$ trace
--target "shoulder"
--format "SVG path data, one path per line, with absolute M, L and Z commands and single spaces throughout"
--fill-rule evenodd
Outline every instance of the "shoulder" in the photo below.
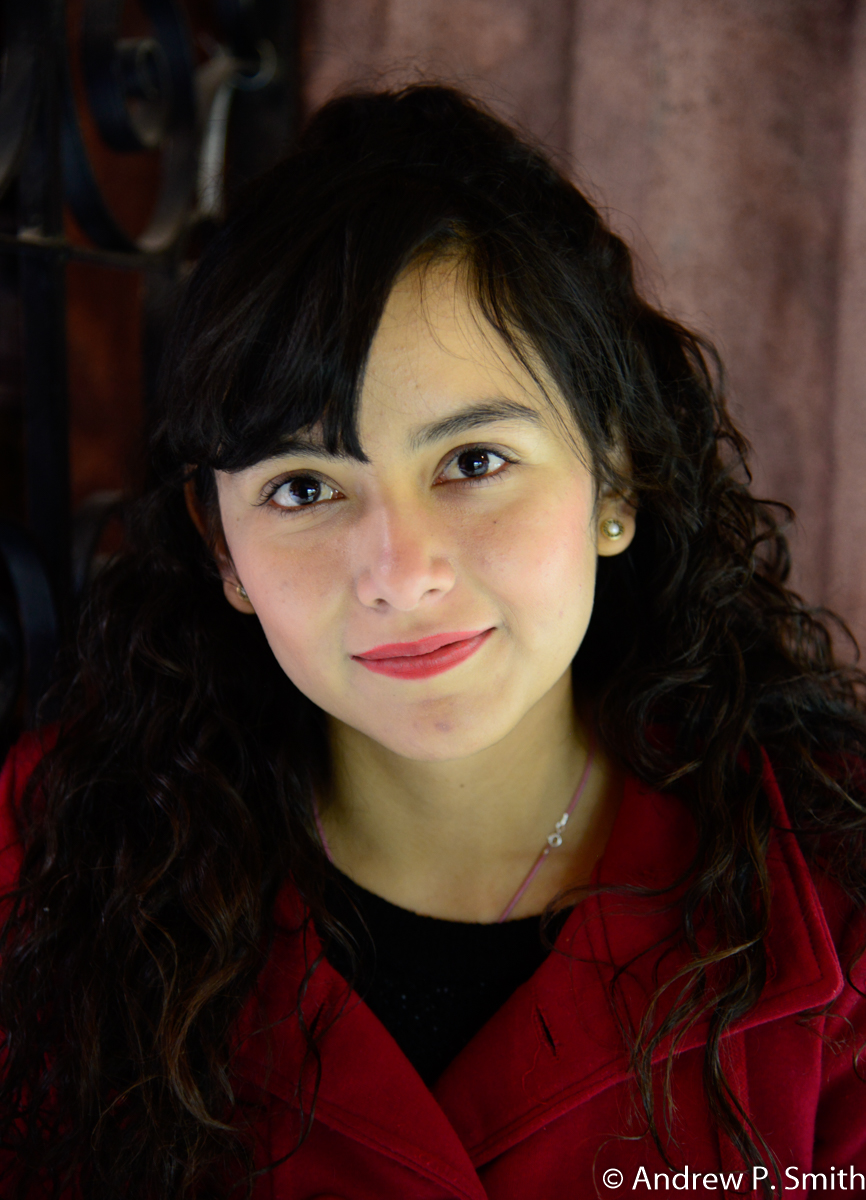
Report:
M 774 1011 L 780 1007 L 782 993 L 805 1008 L 825 1004 L 853 982 L 859 987 L 866 967 L 866 955 L 857 955 L 866 938 L 866 916 L 862 906 L 834 881 L 832 874 L 807 855 L 792 821 L 770 759 L 762 755 L 762 781 L 769 808 L 771 831 L 762 855 L 769 891 L 770 909 L 764 939 L 771 979 L 767 991 L 777 995 Z M 652 900 L 651 896 L 678 894 L 684 880 L 693 879 L 699 840 L 695 813 L 683 797 L 628 778 L 618 819 L 599 868 L 599 883 L 613 889 L 610 900 L 601 904 L 613 922 L 622 911 L 622 901 L 614 899 L 618 886 L 634 886 L 646 894 L 645 908 L 663 907 L 672 937 L 682 918 L 679 906 Z M 658 933 L 663 921 L 658 917 Z
M 764 785 L 769 798 L 773 820 L 773 831 L 768 859 L 773 890 L 773 924 L 783 926 L 799 920 L 810 926 L 810 938 L 813 945 L 823 940 L 835 956 L 839 981 L 835 1008 L 857 1005 L 861 1010 L 866 981 L 866 913 L 862 904 L 844 889 L 828 868 L 823 855 L 816 860 L 805 855 L 786 806 L 784 796 L 769 758 L 765 754 L 763 766 Z M 779 885 L 779 863 L 783 858 L 792 887 L 787 891 Z M 863 869 L 866 884 L 866 862 Z M 825 860 L 832 862 L 832 854 Z

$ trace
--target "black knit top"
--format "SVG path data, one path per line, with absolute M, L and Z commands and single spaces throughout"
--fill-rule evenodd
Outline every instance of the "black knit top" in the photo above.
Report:
M 568 915 L 564 910 L 548 922 L 543 941 L 539 916 L 494 924 L 465 923 L 422 916 L 399 907 L 366 890 L 335 869 L 326 894 L 327 907 L 351 935 L 359 948 L 355 987 L 410 1060 L 429 1087 L 450 1062 L 503 1003 L 540 966 Z M 345 978 L 352 979 L 352 964 L 342 947 L 333 944 L 326 950 L 329 961 Z

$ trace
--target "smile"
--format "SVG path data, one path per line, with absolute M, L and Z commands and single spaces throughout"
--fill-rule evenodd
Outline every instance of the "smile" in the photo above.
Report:
M 457 632 L 431 636 L 413 642 L 382 645 L 352 658 L 371 671 L 397 678 L 414 679 L 426 678 L 446 671 L 466 660 L 479 649 L 493 631 L 492 627 L 479 632 Z

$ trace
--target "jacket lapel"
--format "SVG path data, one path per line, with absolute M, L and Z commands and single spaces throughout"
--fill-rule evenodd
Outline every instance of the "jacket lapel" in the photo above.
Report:
M 620 1020 L 633 1031 L 658 983 L 672 978 L 689 957 L 676 943 L 679 915 L 669 899 L 610 892 L 592 895 L 576 907 L 543 965 L 503 1006 L 450 1065 L 431 1093 L 380 1022 L 324 959 L 309 977 L 302 1007 L 306 1021 L 320 1029 L 321 1077 L 315 1117 L 330 1127 L 415 1170 L 467 1200 L 483 1200 L 485 1193 L 475 1170 L 548 1123 L 629 1076 L 628 1056 Z M 732 1028 L 736 1032 L 829 1003 L 843 986 L 839 963 L 809 872 L 789 825 L 774 777 L 765 761 L 765 783 L 776 820 L 768 857 L 774 895 L 773 921 L 768 937 L 770 976 L 758 1005 Z M 303 913 L 295 892 L 287 886 L 278 902 L 278 938 L 241 1025 L 236 1064 L 240 1075 L 295 1107 L 304 1058 L 303 1040 L 293 1008 L 306 971 L 322 951 L 311 925 L 303 932 Z M 668 888 L 690 859 L 694 835 L 690 817 L 680 802 L 628 779 L 618 818 L 596 876 L 602 887 Z M 678 1047 L 682 1052 L 704 1044 L 706 1023 L 694 1026 Z M 619 1019 L 608 997 L 616 964 L 631 964 L 619 977 Z M 312 1100 L 313 1063 L 307 1064 L 300 1096 L 306 1107 Z M 659 1007 L 659 1018 L 673 1002 L 672 987 Z
M 285 888 L 278 902 L 278 929 L 272 953 L 240 1022 L 234 1065 L 239 1077 L 286 1102 L 289 1114 L 301 1106 L 306 1113 L 314 1102 L 316 1120 L 431 1180 L 447 1193 L 465 1200 L 487 1200 L 485 1192 L 460 1139 L 437 1102 L 386 1029 L 324 958 L 304 983 L 308 968 L 321 956 L 321 943 L 311 923 L 304 924 L 302 909 L 292 888 Z M 316 1031 L 322 1072 L 316 1093 L 316 1062 L 304 1053 L 304 1039 L 295 1010 L 295 998 L 305 987 L 302 1011 L 308 1027 Z
M 690 959 L 687 951 L 676 944 L 680 918 L 669 897 L 655 898 L 609 892 L 591 896 L 576 907 L 544 965 L 512 997 L 453 1062 L 433 1090 L 477 1168 L 595 1094 L 629 1078 L 628 1056 L 624 1036 L 608 997 L 616 966 L 631 965 L 618 975 L 619 1017 L 628 1032 L 635 1030 L 658 983 L 671 979 Z M 809 871 L 789 826 L 776 782 L 765 759 L 764 779 L 776 823 L 769 850 L 769 867 L 773 889 L 773 917 L 767 944 L 770 973 L 759 1003 L 731 1029 L 732 1034 L 795 1013 L 823 1006 L 838 994 L 843 982 L 838 960 Z M 652 889 L 670 887 L 691 857 L 695 832 L 686 808 L 672 796 L 657 794 L 631 778 L 596 879 L 603 886 L 632 885 Z M 706 1042 L 706 1021 L 695 1025 L 677 1047 L 683 1052 Z M 671 1008 L 677 989 L 670 987 L 659 1004 L 658 1020 Z M 655 1058 L 664 1058 L 668 1048 L 664 1043 Z

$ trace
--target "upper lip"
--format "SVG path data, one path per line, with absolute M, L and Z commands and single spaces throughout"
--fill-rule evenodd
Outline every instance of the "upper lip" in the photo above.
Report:
M 467 641 L 484 633 L 488 630 L 484 628 L 470 631 L 450 632 L 428 636 L 415 641 L 384 644 L 351 656 L 355 658 L 374 660 L 403 657 L 411 657 L 431 653 L 449 644 Z

